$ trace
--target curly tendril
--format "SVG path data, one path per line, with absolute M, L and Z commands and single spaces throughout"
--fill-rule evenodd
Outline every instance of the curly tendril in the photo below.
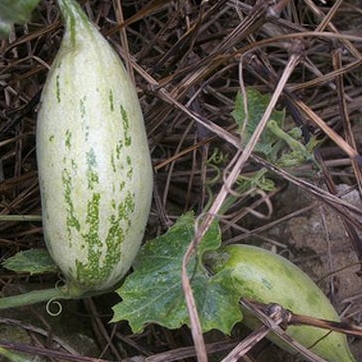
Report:
M 46 310 L 49 315 L 55 317 L 55 316 L 59 316 L 61 313 L 63 308 L 61 303 L 58 301 L 56 297 L 52 298 L 46 303 Z M 56 309 L 56 311 L 52 311 L 51 309 L 54 305 Z

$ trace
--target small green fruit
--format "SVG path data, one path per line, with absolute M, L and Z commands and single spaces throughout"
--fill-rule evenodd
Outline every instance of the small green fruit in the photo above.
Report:
M 294 313 L 339 322 L 340 318 L 329 300 L 318 287 L 302 270 L 286 259 L 261 248 L 248 245 L 235 245 L 228 246 L 213 254 L 208 263 L 215 272 L 227 269 L 232 269 L 231 275 L 234 285 L 240 293 L 240 297 L 245 297 L 263 303 L 276 303 Z M 307 326 L 291 326 L 286 329 L 287 334 L 319 356 L 329 362 L 355 362 L 344 334 L 329 331 L 319 328 Z M 254 330 L 258 326 L 258 321 L 244 310 L 244 316 L 243 323 Z M 291 349 L 275 335 L 271 335 L 269 339 L 284 349 L 291 351 Z

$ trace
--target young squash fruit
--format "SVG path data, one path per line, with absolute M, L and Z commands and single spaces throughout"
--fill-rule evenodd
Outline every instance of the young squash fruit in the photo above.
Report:
M 125 275 L 140 247 L 150 210 L 153 182 L 150 156 L 143 118 L 135 88 L 118 56 L 106 40 L 89 20 L 75 0 L 57 0 L 65 23 L 65 31 L 60 48 L 52 65 L 43 90 L 37 122 L 37 155 L 41 196 L 44 234 L 47 247 L 52 257 L 65 276 L 71 294 L 78 295 L 91 291 L 102 291 L 111 288 Z
M 330 302 L 319 288 L 302 270 L 285 258 L 258 247 L 247 245 L 231 245 L 211 253 L 207 258 L 207 263 L 214 272 L 231 268 L 231 277 L 234 285 L 242 297 L 248 298 L 265 304 L 276 303 L 294 313 L 339 322 L 339 316 Z M 319 328 L 307 326 L 289 326 L 285 332 L 298 342 L 309 349 L 317 355 L 329 362 L 356 362 L 349 348 L 345 335 Z M 242 310 L 244 316 L 243 323 L 251 329 L 255 329 L 260 323 L 247 310 Z M 269 334 L 268 338 L 282 348 L 295 353 L 289 346 L 275 335 Z

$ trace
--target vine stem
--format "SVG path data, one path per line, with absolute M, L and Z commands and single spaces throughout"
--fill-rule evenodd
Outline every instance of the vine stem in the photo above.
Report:
M 11 296 L 0 298 L 0 310 L 11 308 L 19 307 L 33 304 L 41 302 L 45 302 L 54 299 L 69 299 L 70 297 L 66 287 L 56 287 L 54 288 L 45 289 L 39 290 L 35 290 L 27 293 Z
M 71 283 L 68 282 L 60 287 L 56 287 L 47 289 L 36 290 L 29 292 L 12 296 L 4 297 L 0 297 L 0 310 L 8 309 L 13 308 L 30 305 L 42 302 L 56 301 L 62 299 L 62 300 L 79 299 L 91 297 L 107 293 L 114 291 L 114 288 L 109 288 L 109 289 L 93 291 L 93 290 L 88 291 L 80 288 Z
M 35 222 L 42 221 L 42 216 L 40 215 L 0 215 L 0 221 L 16 221 Z

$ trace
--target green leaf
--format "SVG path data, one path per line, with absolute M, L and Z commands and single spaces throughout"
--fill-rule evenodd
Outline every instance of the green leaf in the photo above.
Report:
M 23 24 L 27 22 L 30 18 L 31 14 L 34 9 L 38 4 L 40 0 L 0 0 L 0 38 L 5 36 L 10 33 L 12 24 L 14 23 L 19 24 Z
M 237 183 L 238 186 L 236 191 L 241 194 L 242 193 L 254 188 L 260 189 L 267 192 L 275 190 L 275 184 L 272 179 L 268 179 L 266 175 L 268 171 L 266 168 L 261 168 L 261 169 L 248 176 L 242 174 L 238 176 Z
M 263 95 L 255 89 L 250 87 L 246 90 L 247 101 L 246 99 L 247 107 L 245 107 L 243 95 L 239 92 L 236 97 L 234 110 L 231 114 L 235 120 L 239 127 L 239 131 L 241 134 L 243 144 L 247 143 L 258 125 L 270 101 L 270 94 Z M 272 152 L 272 146 L 278 141 L 278 137 L 267 129 L 265 129 L 262 134 L 255 148 L 255 151 L 267 156 Z M 285 115 L 285 110 L 279 111 L 274 110 L 271 115 L 271 117 L 279 126 L 283 126 Z
M 113 307 L 114 315 L 112 321 L 128 320 L 134 333 L 141 332 L 148 323 L 157 323 L 170 329 L 175 329 L 185 324 L 189 326 L 189 318 L 181 283 L 181 268 L 183 256 L 194 236 L 195 220 L 192 214 L 186 214 L 180 218 L 174 226 L 165 234 L 149 242 L 143 247 L 138 255 L 134 264 L 134 272 L 126 278 L 125 282 L 117 292 L 121 296 L 122 302 Z M 218 226 L 215 222 L 210 228 L 199 246 L 198 255 L 189 264 L 189 277 L 192 277 L 191 283 L 202 326 L 204 332 L 214 329 L 218 329 L 226 334 L 230 332 L 234 324 L 242 319 L 238 304 L 239 297 L 234 288 L 228 275 L 229 271 L 222 271 L 214 276 L 210 275 L 200 262 L 202 254 L 206 251 L 217 249 L 221 243 L 221 234 Z
M 0 9 L 1 19 L 6 22 L 11 22 L 15 23 L 22 24 L 28 21 L 34 8 L 37 6 L 40 0 L 2 0 L 0 3 Z
M 0 16 L 0 39 L 4 38 L 10 34 L 11 30 L 11 24 L 3 21 Z
M 31 274 L 38 274 L 48 272 L 57 272 L 57 267 L 48 252 L 44 249 L 31 249 L 25 251 L 19 252 L 13 256 L 4 261 L 2 264 L 4 268 L 17 272 L 26 272 Z
M 7 358 L 8 361 L 15 362 L 29 362 L 33 360 L 20 354 L 9 350 L 9 349 L 2 347 L 0 347 L 0 355 L 1 355 L 6 358 Z
M 306 145 L 304 145 L 301 130 L 295 127 L 287 131 L 283 130 L 284 126 L 285 112 L 274 110 L 255 147 L 255 151 L 262 154 L 269 161 L 281 167 L 295 167 L 311 161 L 315 162 L 313 155 L 313 151 L 320 141 L 314 138 Z M 270 101 L 270 94 L 263 95 L 253 88 L 248 88 L 246 92 L 246 98 L 247 107 L 245 107 L 245 101 L 242 94 L 238 93 L 236 97 L 234 111 L 231 113 L 239 127 L 239 131 L 241 135 L 243 144 L 246 144 L 250 139 L 261 119 Z
M 267 127 L 271 132 L 281 140 L 282 140 L 289 146 L 290 150 L 281 154 L 277 159 L 276 164 L 283 167 L 292 167 L 301 165 L 306 162 L 310 161 L 314 162 L 313 151 L 314 147 L 319 144 L 312 137 L 312 142 L 308 143 L 306 147 L 301 141 L 302 137 L 301 130 L 297 128 L 291 129 L 288 133 L 283 130 L 274 120 L 270 120 Z

